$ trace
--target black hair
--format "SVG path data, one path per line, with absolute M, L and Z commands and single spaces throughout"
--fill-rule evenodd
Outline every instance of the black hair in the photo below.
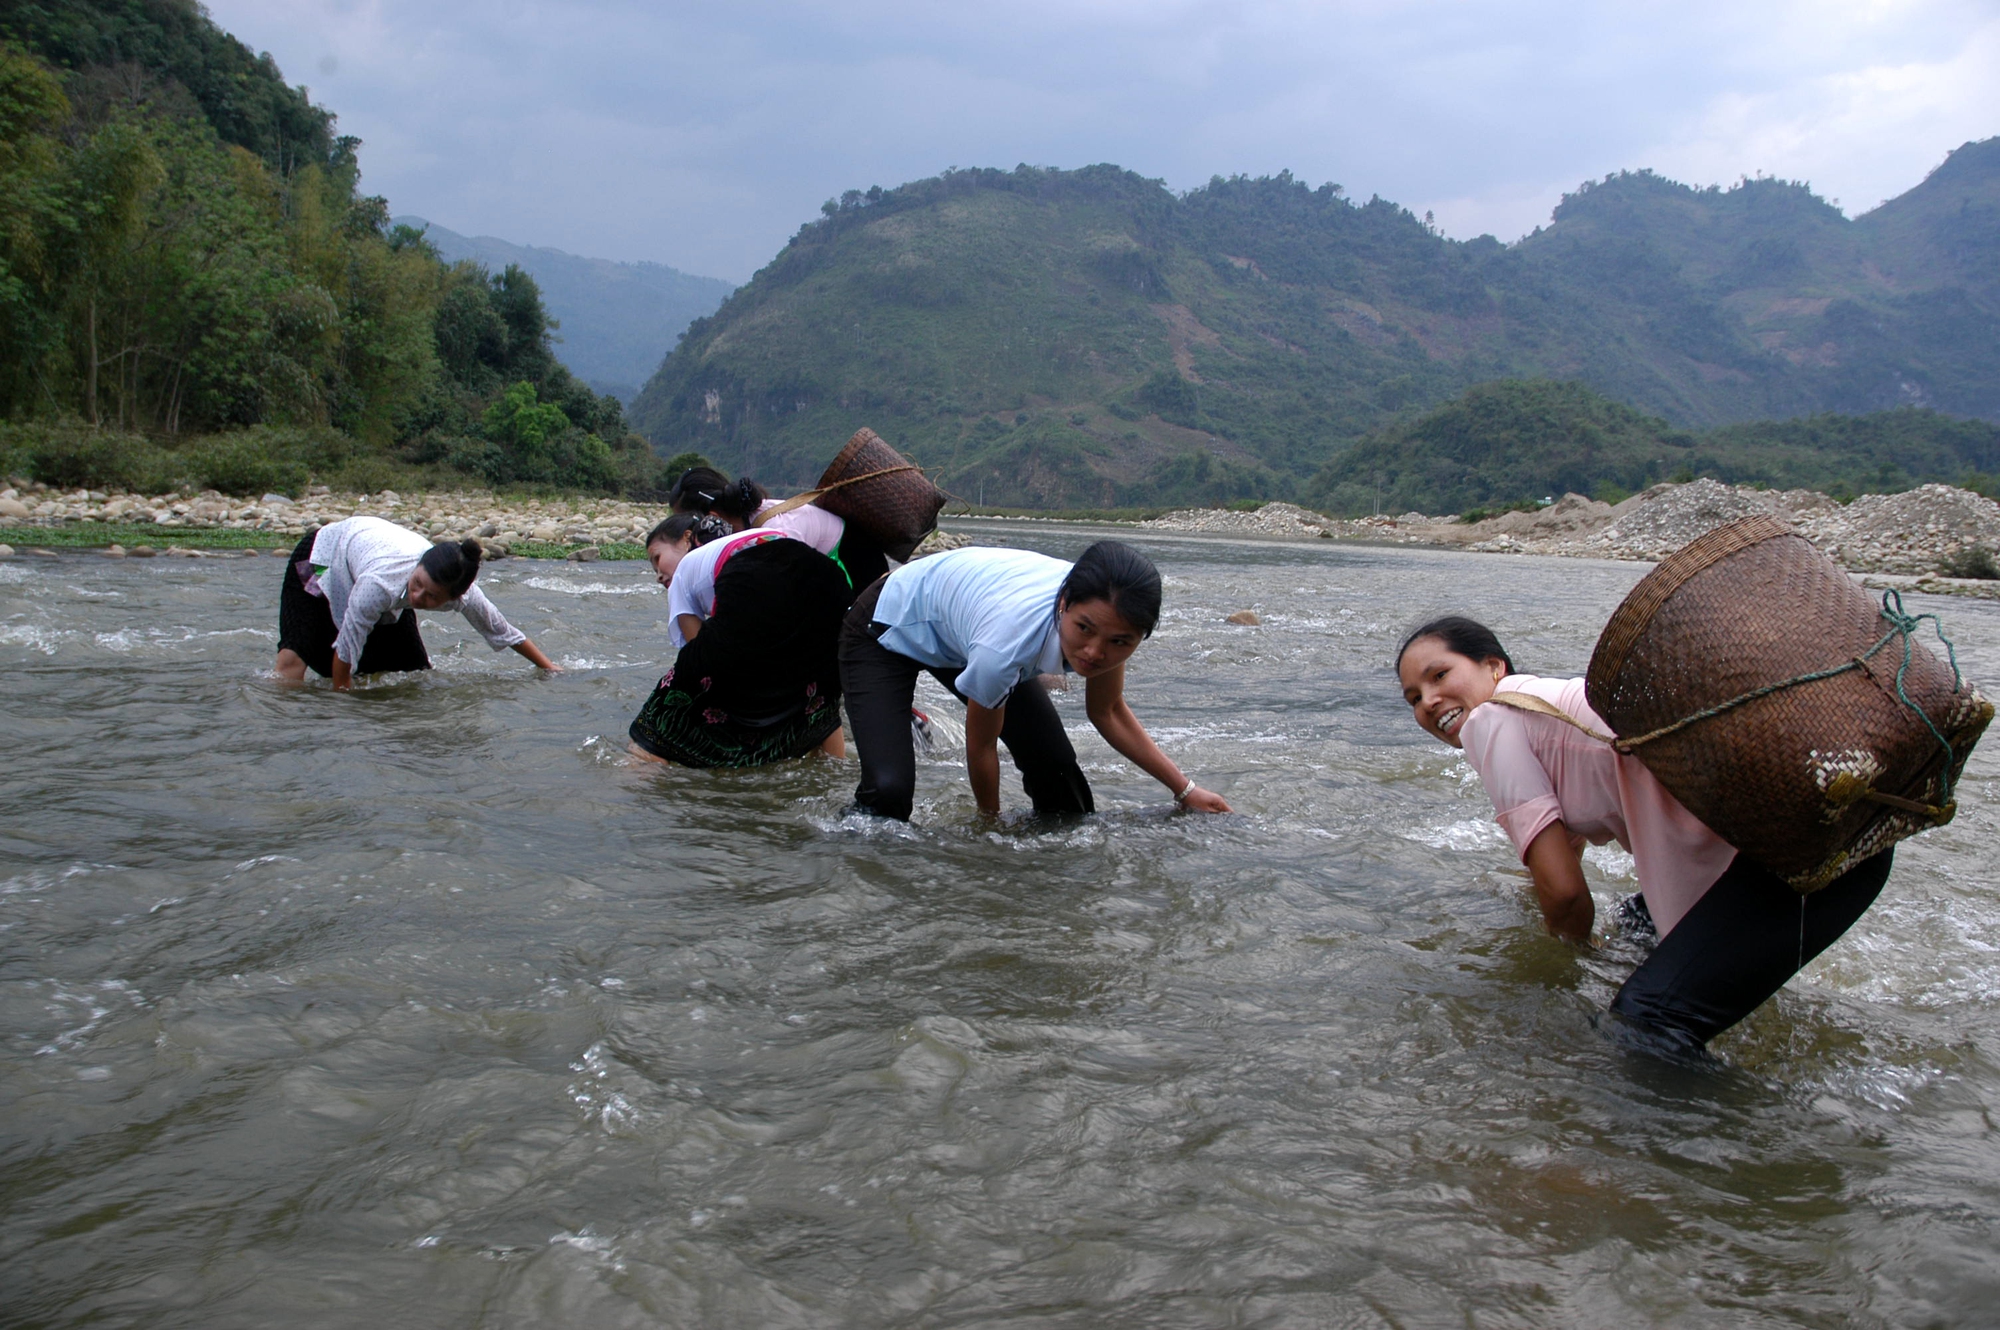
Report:
M 686 536 L 692 549 L 714 540 L 732 534 L 732 529 L 722 518 L 703 512 L 682 512 L 673 514 L 656 525 L 645 538 L 644 546 L 649 547 L 655 543 L 677 544 Z
M 420 566 L 436 584 L 455 600 L 461 598 L 473 586 L 484 551 L 476 540 L 469 539 L 461 542 L 436 542 L 420 557 Z
M 715 468 L 697 465 L 684 471 L 669 492 L 670 503 L 677 513 L 713 513 L 734 518 L 746 524 L 753 519 L 757 510 L 769 497 L 768 492 L 754 480 L 744 477 L 732 482 Z
M 1394 667 L 1399 673 L 1402 659 L 1412 645 L 1420 640 L 1433 637 L 1440 640 L 1448 650 L 1477 662 L 1497 657 L 1505 666 L 1509 674 L 1517 673 L 1516 667 L 1494 633 L 1484 625 L 1465 616 L 1447 615 L 1433 620 L 1417 628 L 1405 638 L 1396 655 Z
M 1059 603 L 1068 606 L 1099 599 L 1109 602 L 1118 616 L 1140 631 L 1142 637 L 1149 637 L 1159 621 L 1162 598 L 1161 576 L 1151 561 L 1135 549 L 1120 542 L 1107 540 L 1090 545 L 1079 557 L 1064 580 L 1059 593 Z
M 646 537 L 642 545 L 649 547 L 655 543 L 677 544 L 684 536 L 691 536 L 691 547 L 698 547 L 712 540 L 731 534 L 731 529 L 722 519 L 705 513 L 676 513 L 657 524 Z

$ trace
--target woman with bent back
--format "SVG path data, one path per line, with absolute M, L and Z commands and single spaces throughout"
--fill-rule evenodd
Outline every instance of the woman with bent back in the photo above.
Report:
M 302 682 L 309 668 L 345 690 L 354 675 L 431 669 L 414 611 L 456 609 L 495 650 L 510 648 L 543 670 L 556 673 L 558 668 L 473 585 L 483 552 L 476 541 L 436 542 L 382 519 L 363 515 L 330 524 L 306 535 L 294 550 L 285 570 L 280 603 L 280 641 L 274 670 L 283 679 Z
M 869 586 L 850 608 L 840 634 L 840 671 L 849 720 L 863 771 L 855 802 L 862 811 L 907 821 L 912 811 L 915 779 L 914 743 L 909 720 L 917 674 L 926 670 L 966 703 L 966 763 L 977 807 L 987 817 L 1000 813 L 999 743 L 1008 747 L 1037 813 L 1080 815 L 1094 810 L 1094 798 L 1057 712 L 1037 676 L 1071 670 L 1086 679 L 1086 715 L 1110 746 L 1166 786 L 1182 809 L 1231 812 L 1224 798 L 1199 786 L 1159 749 L 1124 700 L 1125 663 L 1158 622 L 1161 600 L 1160 574 L 1141 553 L 1115 541 L 1092 544 L 1074 564 L 1033 552 L 976 547 L 947 551 L 905 565 Z
M 697 466 L 682 473 L 668 495 L 675 513 L 715 516 L 736 532 L 751 528 L 781 530 L 835 561 L 853 589 L 863 588 L 888 571 L 887 556 L 875 542 L 836 515 L 810 503 L 776 513 L 783 505 L 755 481 L 743 476 L 733 482 L 711 466 Z

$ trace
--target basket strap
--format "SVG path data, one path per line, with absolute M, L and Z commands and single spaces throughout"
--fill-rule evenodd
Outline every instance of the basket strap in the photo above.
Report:
M 813 502 L 826 494 L 849 485 L 904 471 L 914 471 L 922 469 L 912 464 L 902 464 L 843 479 L 821 487 L 803 492 L 788 499 L 756 518 L 750 526 L 762 526 L 771 519 Z
M 1619 744 L 1615 736 L 1603 733 L 1586 725 L 1560 708 L 1539 697 L 1523 692 L 1510 690 L 1494 693 L 1488 700 L 1516 710 L 1554 717 L 1576 728 L 1588 736 L 1617 748 Z

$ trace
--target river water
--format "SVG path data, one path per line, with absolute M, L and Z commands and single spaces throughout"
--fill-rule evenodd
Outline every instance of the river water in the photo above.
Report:
M 2000 953 L 1995 742 L 1973 757 L 1956 823 L 1906 844 L 1878 908 L 1697 1067 L 1652 1061 L 1600 1033 L 1597 1017 L 1638 954 L 1623 940 L 1585 954 L 1545 937 L 1476 779 L 1411 722 L 1386 667 L 1399 631 L 1428 612 L 1463 608 L 1491 621 L 1525 669 L 1581 673 L 1595 633 L 1641 566 L 1144 535 L 1167 580 L 1166 617 L 1131 665 L 1127 695 L 1161 744 L 1240 811 L 1191 817 L 1095 739 L 1076 692 L 1059 697 L 1099 794 L 1099 815 L 1069 826 L 978 826 L 957 753 L 925 758 L 911 827 L 846 817 L 855 766 L 822 758 L 741 774 L 634 768 L 622 753 L 626 723 L 663 668 L 664 602 L 643 564 L 497 563 L 481 584 L 569 673 L 549 679 L 483 646 L 457 617 L 424 616 L 437 671 L 338 695 L 270 681 L 279 558 L 117 561 L 86 553 L 0 563 L 0 803 L 0 1321 L 11 1326 L 1884 1326 L 1993 1324 L 2000 1298 Z M 2000 605 L 1911 598 L 1942 613 L 1974 678 L 2000 680 Z M 981 539 L 1074 555 L 1091 533 L 1055 525 L 967 524 Z M 1634 884 L 1622 855 L 1591 852 L 1601 918 Z

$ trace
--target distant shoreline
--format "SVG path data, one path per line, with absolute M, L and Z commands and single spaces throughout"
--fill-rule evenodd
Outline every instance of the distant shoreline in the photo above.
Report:
M 2000 504 L 1963 489 L 1931 484 L 1896 495 L 1865 495 L 1846 505 L 1811 491 L 1764 491 L 1699 481 L 1656 486 L 1615 506 L 1572 495 L 1539 509 L 1506 513 L 1474 523 L 1419 514 L 1343 520 L 1277 501 L 1253 510 L 1185 509 L 1142 520 L 967 514 L 946 519 L 954 524 L 1061 524 L 1099 527 L 1128 533 L 1449 549 L 1481 553 L 1655 561 L 1710 528 L 1757 511 L 1782 516 L 1852 572 L 1870 575 L 1870 583 L 2000 599 L 2000 579 L 1950 574 L 1977 568 L 1990 574 L 2000 547 Z M 0 489 L 0 541 L 135 553 L 288 546 L 308 529 L 355 515 L 377 515 L 438 538 L 479 538 L 493 554 L 585 561 L 643 557 L 643 535 L 668 512 L 663 504 L 581 496 L 550 498 L 499 496 L 485 491 L 337 494 L 318 486 L 297 500 L 271 493 L 253 501 L 213 493 L 139 495 L 30 486 Z

